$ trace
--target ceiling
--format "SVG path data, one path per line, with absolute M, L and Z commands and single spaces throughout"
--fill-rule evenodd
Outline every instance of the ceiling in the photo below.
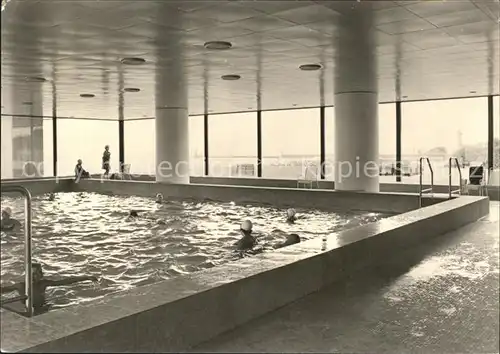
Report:
M 33 114 L 33 107 L 22 103 L 28 101 L 43 101 L 43 115 L 51 116 L 54 105 L 58 116 L 84 118 L 117 119 L 120 102 L 124 105 L 125 119 L 154 117 L 155 78 L 158 71 L 172 69 L 175 57 L 182 53 L 182 64 L 188 79 L 190 114 L 248 111 L 274 109 L 333 105 L 334 35 L 345 2 L 321 1 L 106 1 L 10 0 L 2 14 L 2 114 Z M 499 28 L 500 6 L 498 0 L 450 1 L 372 1 L 358 6 L 375 6 L 375 34 L 377 42 L 379 101 L 413 100 L 498 94 L 500 90 Z M 211 51 L 204 48 L 203 43 L 214 40 L 226 40 L 234 45 L 229 51 Z M 142 57 L 147 63 L 137 66 L 122 65 L 120 60 L 125 57 Z M 298 69 L 300 64 L 321 63 L 324 67 L 319 71 L 305 72 Z M 239 81 L 223 81 L 220 76 L 228 74 L 242 75 Z M 43 77 L 48 81 L 41 83 L 27 82 L 26 77 Z M 123 87 L 140 88 L 140 92 L 121 94 Z M 163 38 L 179 38 L 178 45 L 167 44 Z M 93 93 L 95 98 L 80 98 L 81 93 Z

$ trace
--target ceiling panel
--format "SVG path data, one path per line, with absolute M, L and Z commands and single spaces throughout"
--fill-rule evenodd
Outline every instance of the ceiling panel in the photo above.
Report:
M 338 35 L 339 19 L 352 10 L 374 9 L 374 25 L 379 83 L 379 97 L 381 101 L 397 100 L 396 91 L 411 99 L 422 99 L 495 94 L 499 93 L 499 7 L 497 2 L 485 0 L 465 1 L 386 1 L 368 2 L 346 1 L 167 1 L 26 1 L 12 0 L 2 15 L 2 113 L 19 113 L 27 111 L 22 103 L 38 91 L 43 96 L 43 113 L 51 116 L 53 95 L 57 98 L 58 116 L 106 119 L 118 119 L 119 96 L 124 96 L 125 119 L 152 117 L 155 113 L 155 84 L 157 73 L 170 70 L 184 70 L 189 88 L 189 111 L 194 114 L 317 106 L 322 103 L 329 105 L 333 104 L 334 57 L 339 53 L 334 36 Z M 202 45 L 209 40 L 228 40 L 234 46 L 228 51 L 209 51 Z M 125 57 L 141 57 L 147 61 L 139 66 L 122 65 L 120 60 Z M 323 69 L 316 72 L 302 72 L 298 66 L 311 63 L 322 63 Z M 222 81 L 221 76 L 235 73 L 241 76 L 240 81 Z M 47 78 L 43 84 L 25 81 L 31 75 Z M 121 93 L 124 87 L 140 88 L 138 93 Z M 94 93 L 93 99 L 80 98 L 80 93 Z M 4 92 L 8 92 L 9 103 L 5 104 Z

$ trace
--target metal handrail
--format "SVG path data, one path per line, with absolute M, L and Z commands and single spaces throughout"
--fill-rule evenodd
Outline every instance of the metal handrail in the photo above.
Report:
M 419 186 L 420 184 L 419 193 L 419 208 L 423 207 L 422 206 L 422 195 L 425 193 L 429 193 L 433 196 L 434 178 L 434 174 L 432 166 L 429 158 L 427 157 L 421 157 L 419 160 Z M 423 163 L 424 159 L 426 161 L 430 171 L 431 175 L 431 187 L 426 189 L 423 189 Z
M 449 160 L 449 198 L 451 198 L 453 194 L 457 194 L 460 195 L 462 190 L 462 175 L 460 165 L 458 158 L 454 157 L 450 157 Z M 452 190 L 452 162 L 455 162 L 459 175 L 459 188 L 455 190 Z
M 25 303 L 27 312 L 27 316 L 31 317 L 33 314 L 33 290 L 32 267 L 32 198 L 29 190 L 21 186 L 14 185 L 12 186 L 1 185 L 1 193 L 17 192 L 21 194 L 25 197 L 25 226 L 24 224 L 25 235 L 25 293 L 14 299 L 19 300 L 25 300 Z M 16 300 L 8 299 L 2 302 L 2 305 Z

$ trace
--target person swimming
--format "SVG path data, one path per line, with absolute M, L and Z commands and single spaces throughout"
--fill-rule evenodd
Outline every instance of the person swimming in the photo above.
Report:
M 10 207 L 7 207 L 2 210 L 1 217 L 1 231 L 13 231 L 17 230 L 21 227 L 21 223 L 17 220 L 12 218 L 12 211 Z
M 49 306 L 46 300 L 46 291 L 47 287 L 64 286 L 86 281 L 98 282 L 98 278 L 94 276 L 76 276 L 63 278 L 56 280 L 45 278 L 42 267 L 40 263 L 32 263 L 33 285 L 32 287 L 33 291 L 33 306 L 35 310 L 35 313 L 48 309 Z M 20 295 L 24 295 L 25 291 L 25 281 L 11 285 L 3 286 L 0 287 L 0 293 L 3 294 L 17 291 Z
M 49 201 L 54 201 L 55 199 L 55 194 L 53 193 L 49 193 L 48 200 Z
M 130 210 L 129 213 L 128 218 L 138 218 L 139 216 L 139 215 L 138 211 L 134 210 Z
M 275 248 L 280 248 L 288 246 L 302 242 L 301 241 L 300 236 L 297 234 L 290 234 L 286 236 L 286 241 L 275 246 Z
M 287 210 L 287 217 L 286 222 L 291 224 L 295 223 L 295 221 L 299 218 L 297 218 L 295 209 L 291 208 Z
M 161 193 L 157 193 L 159 194 L 156 194 L 156 198 L 155 202 L 159 204 L 163 203 L 163 195 Z
M 241 251 L 248 250 L 252 249 L 255 245 L 257 241 L 255 237 L 253 236 L 252 235 L 252 230 L 253 226 L 251 221 L 250 220 L 247 220 L 243 221 L 240 227 L 240 231 L 242 235 L 242 238 L 235 243 L 236 248 Z
M 154 221 L 158 225 L 166 225 L 166 222 L 162 219 L 156 219 L 146 216 L 142 217 L 137 210 L 130 210 L 128 216 L 127 215 L 127 220 L 133 220 L 142 219 Z

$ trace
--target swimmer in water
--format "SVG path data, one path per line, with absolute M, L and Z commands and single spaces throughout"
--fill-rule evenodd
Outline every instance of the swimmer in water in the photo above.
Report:
M 130 210 L 129 213 L 128 217 L 126 218 L 131 219 L 139 218 L 139 214 L 138 211 L 134 210 Z
M 46 300 L 46 288 L 49 287 L 70 285 L 79 282 L 88 281 L 97 282 L 98 278 L 94 276 L 80 276 L 68 277 L 57 280 L 48 279 L 44 277 L 42 266 L 38 263 L 32 263 L 33 283 L 33 306 L 36 312 L 42 311 L 48 307 Z M 24 295 L 25 291 L 25 281 L 11 285 L 5 286 L 1 286 L 0 289 L 1 294 L 17 291 L 20 295 Z
M 11 207 L 7 207 L 2 210 L 1 217 L 1 231 L 15 231 L 21 228 L 21 224 L 18 220 L 11 218 L 12 212 Z
M 252 228 L 253 226 L 251 221 L 250 220 L 246 220 L 241 224 L 240 229 L 240 231 L 242 235 L 242 238 L 235 243 L 236 248 L 239 250 L 248 250 L 252 249 L 255 246 L 256 242 L 256 238 L 250 234 L 252 234 Z
M 164 220 L 160 219 L 153 219 L 149 217 L 144 217 L 140 216 L 138 211 L 134 210 L 130 210 L 128 217 L 127 215 L 127 220 L 135 220 L 141 218 L 150 220 L 154 220 L 157 225 L 165 225 L 166 223 Z
M 288 235 L 287 236 L 286 241 L 275 246 L 275 248 L 280 248 L 288 246 L 302 242 L 301 241 L 300 236 L 296 234 L 290 234 Z
M 54 193 L 50 193 L 48 197 L 48 201 L 54 201 L 55 199 L 55 195 Z
M 163 195 L 161 193 L 157 193 L 159 194 L 156 194 L 156 198 L 155 202 L 159 204 L 162 204 L 163 202 Z
M 299 218 L 297 218 L 295 209 L 291 208 L 287 210 L 287 217 L 286 222 L 291 224 L 295 223 L 295 221 Z

